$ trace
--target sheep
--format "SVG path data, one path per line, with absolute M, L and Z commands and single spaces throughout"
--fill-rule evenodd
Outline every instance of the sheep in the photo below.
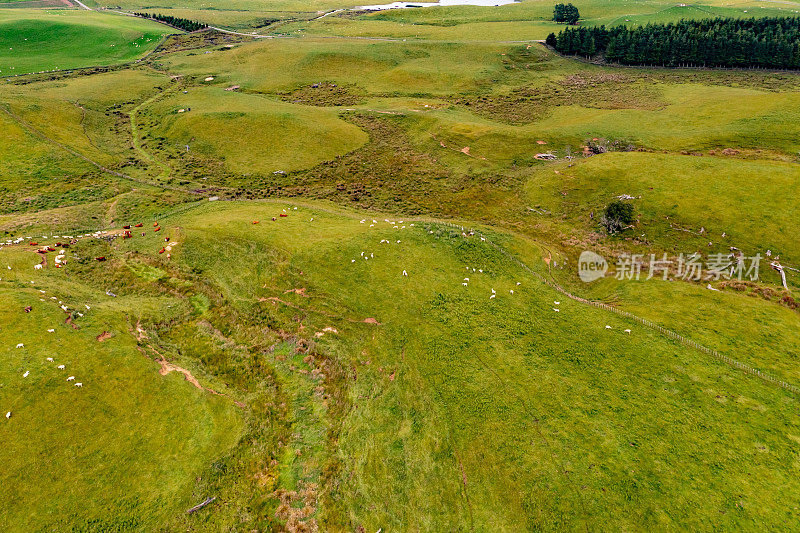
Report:
M 67 381 L 72 381 L 76 378 L 73 376 L 69 376 L 67 379 Z
M 491 290 L 492 294 L 495 294 L 496 293 L 495 289 L 492 288 Z
M 82 382 L 77 382 L 76 381 L 75 386 L 80 388 L 81 386 L 82 388 Z
M 23 348 L 24 346 L 24 344 L 22 343 L 18 343 L 16 346 L 16 348 Z
M 404 276 L 408 276 L 407 271 L 405 270 L 403 270 L 402 275 Z
M 494 299 L 496 295 L 495 294 L 491 294 L 493 295 L 490 295 L 490 299 Z
M 27 371 L 23 374 L 23 378 L 27 378 L 29 374 L 29 371 Z
M 464 286 L 468 286 L 468 283 L 466 282 L 462 282 L 463 287 Z
M 61 364 L 63 365 L 58 365 L 58 367 L 56 367 L 60 370 L 64 370 L 65 369 L 65 365 Z
M 514 295 L 512 294 L 514 294 L 514 290 L 512 288 L 510 291 L 510 294 Z
M 9 419 L 10 419 L 11 415 L 11 412 L 10 411 L 6 413 L 6 418 Z
M 612 329 L 610 325 L 606 325 L 605 328 L 608 329 Z
M 47 357 L 46 359 L 48 362 L 52 362 L 55 360 L 51 357 Z
M 557 312 L 561 311 L 559 309 L 555 308 L 553 308 L 553 311 Z
M 39 270 L 43 268 L 42 265 L 43 264 L 37 264 L 33 267 L 35 270 Z
M 560 302 L 558 301 L 554 301 L 554 305 L 560 305 Z
M 625 329 L 624 332 L 628 334 L 632 333 L 631 332 L 631 330 L 629 329 Z

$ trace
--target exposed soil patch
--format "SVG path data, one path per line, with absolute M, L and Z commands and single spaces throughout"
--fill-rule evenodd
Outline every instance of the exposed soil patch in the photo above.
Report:
M 95 338 L 99 342 L 103 342 L 108 339 L 112 337 L 111 333 L 107 331 L 104 331 Z
M 158 374 L 165 376 L 173 371 L 182 373 L 185 377 L 186 381 L 188 381 L 197 388 L 202 390 L 206 390 L 192 374 L 187 370 L 173 364 L 163 359 L 157 360 L 161 367 Z

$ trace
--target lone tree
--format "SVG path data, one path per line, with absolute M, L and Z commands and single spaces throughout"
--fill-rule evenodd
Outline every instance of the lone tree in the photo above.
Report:
M 556 22 L 562 22 L 568 24 L 576 24 L 580 17 L 578 9 L 573 4 L 569 3 L 567 4 L 559 4 L 555 5 L 553 19 Z
M 614 200 L 606 206 L 602 220 L 602 223 L 609 233 L 618 233 L 634 222 L 634 207 L 632 203 L 627 202 L 620 200 Z

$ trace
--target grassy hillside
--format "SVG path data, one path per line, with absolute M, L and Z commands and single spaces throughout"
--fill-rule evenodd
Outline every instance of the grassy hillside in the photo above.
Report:
M 791 386 L 800 386 L 798 270 L 787 270 L 787 290 L 765 259 L 757 283 L 616 280 L 611 276 L 587 285 L 577 278 L 576 257 L 587 248 L 614 260 L 619 254 L 744 253 L 778 254 L 786 267 L 800 269 L 797 229 L 799 78 L 793 73 L 608 68 L 561 58 L 533 42 L 558 26 L 548 21 L 553 5 L 531 0 L 501 8 L 440 8 L 317 16 L 343 4 L 240 1 L 231 4 L 183 3 L 149 9 L 277 37 L 264 39 L 207 31 L 172 38 L 142 62 L 105 72 L 49 73 L 0 79 L 0 242 L 31 237 L 0 249 L 0 410 L 0 440 L 2 529 L 249 531 L 562 530 L 795 529 L 799 428 Z M 168 28 L 106 12 L 2 9 L 0 23 L 15 28 L 0 57 L 33 64 L 45 56 L 104 64 L 128 61 L 147 53 Z M 605 0 L 578 5 L 588 24 L 641 23 L 723 13 L 735 16 L 792 11 L 793 6 L 777 2 L 689 5 Z M 636 208 L 633 227 L 613 236 L 599 222 L 604 207 L 623 194 Z M 755 370 L 749 373 L 645 323 L 649 320 Z M 67 240 L 64 235 L 82 235 L 55 263 L 56 252 L 36 254 L 37 247 Z M 628 319 L 580 298 L 635 313 Z M 35 33 L 59 48 L 26 45 Z M 196 514 L 184 511 L 209 497 L 217 499 Z M 787 391 L 757 372 L 791 384 Z
M 150 21 L 115 14 L 69 10 L 0 9 L 0 75 L 7 76 L 41 71 L 123 63 L 139 58 L 154 48 L 166 34 L 179 32 Z
M 233 395 L 239 381 L 233 355 L 251 344 L 262 365 L 274 365 L 286 393 L 293 435 L 260 476 L 271 480 L 256 493 L 267 499 L 276 481 L 289 490 L 313 490 L 315 502 L 308 517 L 330 527 L 441 529 L 454 521 L 481 529 L 532 529 L 543 527 L 659 527 L 791 523 L 795 518 L 785 510 L 794 495 L 793 464 L 798 428 L 789 414 L 795 400 L 784 392 L 615 315 L 570 300 L 541 283 L 486 242 L 443 226 L 379 216 L 366 218 L 279 203 L 207 204 L 203 207 L 159 220 L 163 230 L 104 247 L 110 262 L 90 266 L 97 288 L 121 290 L 114 271 L 134 271 L 138 280 L 178 289 L 196 312 L 157 327 L 162 345 L 179 347 L 173 362 L 223 377 Z M 229 523 L 244 501 L 223 483 L 219 489 L 227 507 L 188 521 L 216 529 Z M 532 243 L 497 234 L 489 238 L 519 250 L 520 256 L 543 273 L 542 251 Z M 190 344 L 210 335 L 226 336 L 221 355 L 194 356 Z M 204 304 L 191 294 L 199 289 L 188 272 L 202 273 L 203 282 L 218 296 Z M 285 340 L 263 352 L 275 336 L 251 328 L 262 321 L 281 327 Z M 773 320 L 796 324 L 797 316 L 775 314 L 766 303 L 756 305 Z M 347 370 L 344 376 L 321 364 L 333 357 Z M 165 259 L 162 234 L 179 241 Z M 750 322 L 744 316 L 729 326 L 742 333 Z M 735 352 L 742 356 L 759 346 L 755 339 Z M 84 276 L 68 267 L 49 276 Z M 140 303 L 126 295 L 134 317 Z M 190 342 L 186 328 L 201 336 Z M 244 469 L 259 469 L 257 461 Z
M 26 247 L 18 250 L 2 250 L 3 274 L 0 288 L 3 362 L 0 366 L 0 408 L 4 417 L 0 433 L 4 444 L 0 457 L 6 465 L 0 477 L 0 496 L 15 503 L 0 510 L 0 523 L 6 531 L 27 531 L 33 528 L 60 529 L 124 528 L 152 529 L 196 502 L 191 481 L 237 441 L 242 424 L 241 415 L 231 401 L 201 392 L 174 374 L 162 377 L 157 372 L 159 366 L 140 352 L 131 330 L 138 322 L 164 318 L 182 311 L 167 299 L 146 296 L 114 299 L 69 275 L 58 275 L 51 255 L 49 268 L 40 273 L 32 268 L 39 258 Z M 66 313 L 58 306 L 66 304 L 75 320 L 65 324 Z

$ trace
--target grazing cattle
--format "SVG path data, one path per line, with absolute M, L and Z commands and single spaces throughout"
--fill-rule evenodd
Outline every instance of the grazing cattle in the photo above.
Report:
M 130 225 L 126 225 L 122 227 L 124 228 L 123 229 L 127 230 L 131 228 L 131 226 Z
M 283 217 L 287 217 L 288 215 L 284 213 L 282 213 L 278 216 Z
M 170 237 L 165 237 L 165 242 L 169 242 L 170 241 Z
M 163 246 L 162 249 L 157 253 L 162 254 L 165 252 L 165 248 Z
M 272 221 L 276 221 L 278 219 L 276 217 L 272 217 Z
M 159 223 L 158 225 L 158 222 L 154 222 L 153 227 L 158 227 Z
M 49 246 L 45 249 L 49 252 L 54 252 L 55 250 L 56 249 L 50 246 Z
M 157 232 L 161 230 L 161 228 L 160 227 L 156 227 L 154 230 L 154 232 Z
M 95 258 L 97 262 L 102 262 L 106 261 L 106 257 L 104 256 L 99 256 Z
M 26 306 L 24 309 L 26 313 L 30 313 L 32 310 L 32 306 Z
M 138 228 L 144 227 L 143 226 L 143 224 L 141 223 L 139 223 L 134 226 Z
M 32 246 L 38 246 L 38 242 L 30 242 L 29 245 Z
M 253 225 L 258 224 L 259 224 L 259 221 L 257 220 L 253 220 L 252 223 Z

